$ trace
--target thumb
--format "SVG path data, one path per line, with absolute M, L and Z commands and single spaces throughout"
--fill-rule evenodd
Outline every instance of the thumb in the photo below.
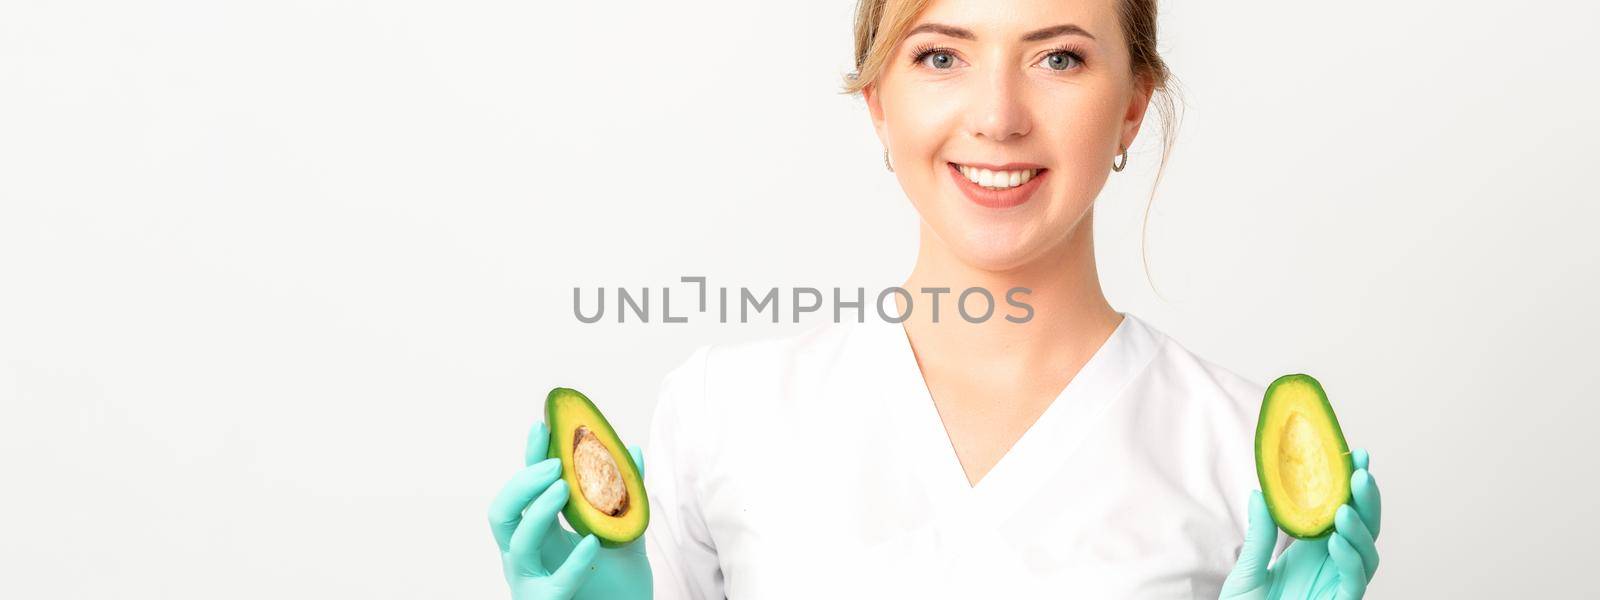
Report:
M 643 477 L 644 469 L 644 460 L 642 448 L 636 445 L 628 447 L 629 454 L 638 468 L 640 477 Z
M 1224 590 L 1235 592 L 1253 590 L 1266 585 L 1269 562 L 1277 540 L 1278 529 L 1271 517 L 1260 491 L 1253 491 L 1248 504 L 1248 529 L 1237 561 L 1224 586 Z

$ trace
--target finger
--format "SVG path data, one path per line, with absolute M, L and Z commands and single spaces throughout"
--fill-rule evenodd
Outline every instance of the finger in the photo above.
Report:
M 1352 461 L 1354 464 L 1354 469 L 1369 469 L 1370 459 L 1369 453 L 1364 449 L 1355 449 L 1351 451 L 1352 457 Z
M 525 464 L 532 465 L 544 460 L 548 457 L 550 431 L 544 422 L 536 422 L 529 432 L 525 449 Z
M 566 504 L 570 494 L 565 480 L 557 479 L 528 507 L 509 542 L 509 551 L 513 559 L 526 575 L 541 575 L 545 573 L 540 557 L 540 545 L 556 520 L 556 515 Z
M 1353 506 L 1374 539 L 1380 535 L 1382 511 L 1381 506 L 1381 495 L 1374 479 L 1368 470 L 1361 469 L 1352 474 L 1351 483 Z
M 640 477 L 642 477 L 644 472 L 644 460 L 642 450 L 643 449 L 636 445 L 628 448 L 630 455 L 638 469 Z
M 1333 533 L 1329 538 L 1327 546 L 1329 555 L 1336 567 L 1339 577 L 1338 592 L 1337 597 L 1341 600 L 1358 600 L 1364 596 L 1368 581 L 1365 572 L 1365 568 L 1359 555 L 1349 542 L 1338 533 Z
M 582 586 L 595 571 L 594 562 L 599 548 L 598 539 L 591 533 L 581 540 L 558 569 L 550 576 L 552 585 L 557 589 L 575 592 Z
M 1343 505 L 1336 512 L 1335 524 L 1337 533 L 1357 551 L 1361 558 L 1365 569 L 1365 575 L 1369 581 L 1373 576 L 1379 564 L 1379 555 L 1375 545 L 1375 541 L 1367 528 L 1353 508 L 1348 505 Z
M 501 490 L 491 504 L 488 514 L 490 525 L 498 546 L 502 552 L 508 551 L 510 539 L 522 519 L 523 509 L 538 495 L 560 476 L 559 459 L 551 459 L 519 470 Z
M 1271 555 L 1277 540 L 1278 529 L 1271 517 L 1261 491 L 1252 491 L 1248 504 L 1248 528 L 1240 553 L 1229 579 L 1241 589 L 1253 589 L 1265 582 Z

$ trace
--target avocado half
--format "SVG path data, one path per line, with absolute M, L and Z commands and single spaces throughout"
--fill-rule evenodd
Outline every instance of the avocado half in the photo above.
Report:
M 644 533 L 649 521 L 649 503 L 638 466 L 612 427 L 591 400 L 576 390 L 557 387 L 548 394 L 546 402 L 546 422 L 551 432 L 548 456 L 560 458 L 563 476 L 571 493 L 563 512 L 569 524 L 580 535 L 594 534 L 603 546 L 614 547 L 629 543 Z
M 1302 539 L 1312 539 L 1324 536 L 1333 531 L 1336 511 L 1351 499 L 1350 482 L 1354 467 L 1350 452 L 1334 412 L 1320 383 L 1309 375 L 1291 374 L 1278 378 L 1266 390 L 1258 421 L 1255 442 L 1256 467 L 1262 492 L 1273 520 L 1289 535 Z

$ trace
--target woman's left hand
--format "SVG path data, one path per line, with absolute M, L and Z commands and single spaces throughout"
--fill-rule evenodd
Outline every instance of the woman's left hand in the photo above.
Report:
M 550 432 L 545 423 L 536 423 L 528 437 L 525 454 L 526 467 L 517 473 L 494 500 L 489 511 L 490 525 L 501 554 L 503 569 L 514 600 L 569 600 L 651 598 L 653 591 L 652 573 L 646 554 L 643 536 L 620 547 L 602 548 L 594 535 L 581 536 L 563 527 L 556 516 L 570 499 L 570 491 L 561 476 L 559 459 L 547 457 Z M 644 467 L 642 451 L 635 446 L 628 449 L 642 476 Z
M 1351 479 L 1352 504 L 1341 506 L 1335 517 L 1335 531 L 1325 538 L 1314 540 L 1296 540 L 1268 567 L 1278 536 L 1278 530 L 1259 491 L 1253 491 L 1249 503 L 1249 527 L 1239 558 L 1224 584 L 1220 600 L 1284 600 L 1321 599 L 1358 600 L 1362 597 L 1379 564 L 1375 540 L 1381 527 L 1381 499 L 1376 483 L 1369 471 L 1369 454 L 1358 448 L 1351 453 L 1355 469 Z

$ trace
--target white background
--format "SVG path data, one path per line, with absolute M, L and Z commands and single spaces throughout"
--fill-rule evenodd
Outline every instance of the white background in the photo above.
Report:
M 713 286 L 885 287 L 909 272 L 917 218 L 886 171 L 861 101 L 834 93 L 850 62 L 850 2 L 281 2 L 6 2 L 0 5 L 0 596 L 35 598 L 494 598 L 506 593 L 483 512 L 499 485 L 519 466 L 523 436 L 551 385 L 579 386 L 600 402 L 626 439 L 643 443 L 659 378 L 701 344 L 782 334 L 807 325 L 579 324 L 570 312 L 573 286 L 673 286 L 681 275 L 708 275 Z M 1153 120 L 1098 202 L 1102 274 L 1115 306 L 1144 317 L 1197 352 L 1263 384 L 1283 372 L 1309 371 L 1325 382 L 1353 445 L 1370 449 L 1386 512 L 1374 598 L 1576 597 L 1592 589 L 1600 319 L 1600 200 L 1593 184 L 1600 101 L 1593 44 L 1600 17 L 1592 2 L 1164 2 L 1162 49 L 1186 91 L 1187 116 L 1150 218 L 1149 255 L 1158 298 L 1140 267 L 1139 224 L 1159 151 Z

